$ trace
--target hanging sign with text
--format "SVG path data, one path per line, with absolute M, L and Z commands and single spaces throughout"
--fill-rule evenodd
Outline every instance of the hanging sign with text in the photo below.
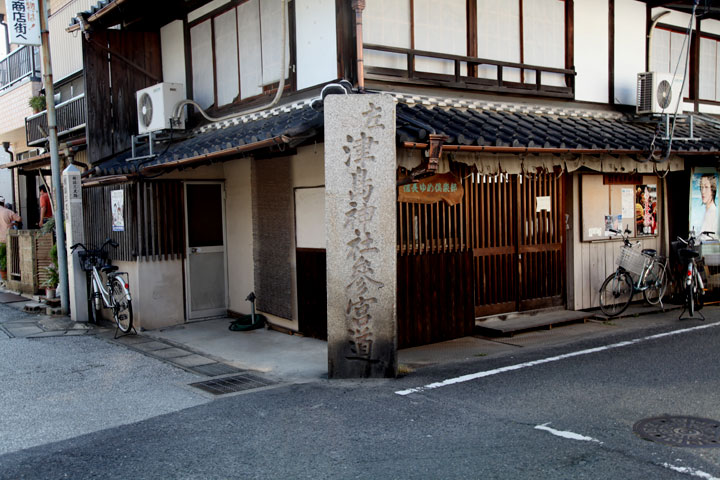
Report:
M 13 44 L 34 45 L 41 45 L 40 13 L 38 0 L 5 0 L 6 6 L 9 39 L 9 43 Z
M 398 187 L 398 201 L 408 203 L 416 203 L 431 204 L 436 203 L 442 200 L 449 206 L 457 205 L 463 198 L 464 190 L 460 179 L 451 173 L 445 173 L 436 175 L 419 180 L 417 183 L 408 184 Z

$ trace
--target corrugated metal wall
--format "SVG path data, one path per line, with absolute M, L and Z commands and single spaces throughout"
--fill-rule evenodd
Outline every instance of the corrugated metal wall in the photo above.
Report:
M 51 3 L 52 9 L 49 23 L 53 77 L 56 82 L 82 69 L 82 57 L 81 36 L 80 32 L 68 33 L 66 29 L 72 20 L 79 12 L 89 10 L 92 4 L 97 4 L 97 0 L 73 0 L 65 2 L 59 1 Z

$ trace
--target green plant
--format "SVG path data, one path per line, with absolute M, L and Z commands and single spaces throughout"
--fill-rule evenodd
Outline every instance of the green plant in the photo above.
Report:
M 49 217 L 51 218 L 46 219 L 40 229 L 42 235 L 45 235 L 49 233 L 53 233 L 55 230 L 55 221 L 54 217 Z
M 7 245 L 4 243 L 0 243 L 0 271 L 7 271 Z
M 44 95 L 37 95 L 30 98 L 28 104 L 32 108 L 34 112 L 40 112 L 46 109 L 46 99 Z
M 48 275 L 46 279 L 42 285 L 47 288 L 51 288 L 54 289 L 58 287 L 59 281 L 59 276 L 58 267 L 54 264 L 50 264 L 44 268 Z
M 51 247 L 50 252 L 51 264 L 45 267 L 44 268 L 48 276 L 42 285 L 48 288 L 57 288 L 59 281 L 58 257 L 57 250 L 57 244 L 55 244 Z

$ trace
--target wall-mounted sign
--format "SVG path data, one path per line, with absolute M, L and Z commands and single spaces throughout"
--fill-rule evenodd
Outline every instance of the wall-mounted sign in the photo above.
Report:
M 111 193 L 111 201 L 112 223 L 112 230 L 121 232 L 125 230 L 124 227 L 124 190 L 113 190 Z
M 690 221 L 689 230 L 695 231 L 696 235 L 700 236 L 703 231 L 718 232 L 718 211 L 717 207 L 718 171 L 713 168 L 706 168 L 695 167 L 691 176 L 690 195 Z M 708 238 L 700 238 L 704 241 Z
M 551 196 L 537 196 L 536 199 L 536 212 L 546 211 L 549 212 L 551 211 Z
M 10 44 L 41 45 L 40 16 L 39 4 L 38 0 L 5 0 L 6 6 L 9 40 Z
M 417 203 L 430 204 L 444 201 L 450 206 L 458 204 L 463 199 L 464 190 L 460 179 L 451 173 L 446 173 L 424 178 L 415 183 L 403 185 L 398 188 L 398 201 L 409 203 Z
M 656 234 L 657 226 L 657 184 L 647 184 L 636 186 L 636 235 L 652 235 Z

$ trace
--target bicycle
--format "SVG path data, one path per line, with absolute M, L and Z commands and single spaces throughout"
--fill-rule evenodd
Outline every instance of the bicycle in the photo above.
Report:
M 704 305 L 704 301 L 705 287 L 697 260 L 700 255 L 696 250 L 696 238 L 693 231 L 690 231 L 687 241 L 678 236 L 677 239 L 685 245 L 685 248 L 680 248 L 678 251 L 682 264 L 687 265 L 686 273 L 684 277 L 684 307 L 678 319 L 682 319 L 683 314 L 687 311 L 690 317 L 694 317 L 695 312 L 699 313 L 702 320 L 706 319 L 700 311 Z M 700 235 L 711 237 L 715 232 L 704 231 Z
M 615 235 L 622 234 L 624 243 L 617 261 L 617 270 L 605 279 L 600 289 L 600 306 L 603 313 L 610 317 L 619 315 L 626 310 L 635 294 L 641 292 L 645 300 L 652 305 L 660 304 L 660 307 L 664 310 L 662 299 L 666 291 L 668 282 L 667 269 L 667 258 L 659 255 L 655 249 L 644 249 L 639 253 L 628 237 L 631 232 L 627 228 L 623 233 L 618 230 L 610 229 Z M 633 274 L 637 275 L 637 280 L 633 281 Z
M 118 267 L 111 264 L 108 256 L 107 245 L 117 248 L 118 244 L 111 239 L 107 239 L 99 249 L 90 249 L 81 243 L 71 246 L 72 253 L 79 247 L 83 249 L 78 254 L 83 269 L 88 275 L 88 304 L 89 320 L 97 325 L 99 319 L 98 312 L 101 308 L 112 309 L 114 320 L 118 330 L 125 334 L 133 328 L 133 316 L 131 298 L 129 287 L 129 276 L 127 272 L 118 272 Z M 105 273 L 107 279 L 104 286 L 100 272 Z

